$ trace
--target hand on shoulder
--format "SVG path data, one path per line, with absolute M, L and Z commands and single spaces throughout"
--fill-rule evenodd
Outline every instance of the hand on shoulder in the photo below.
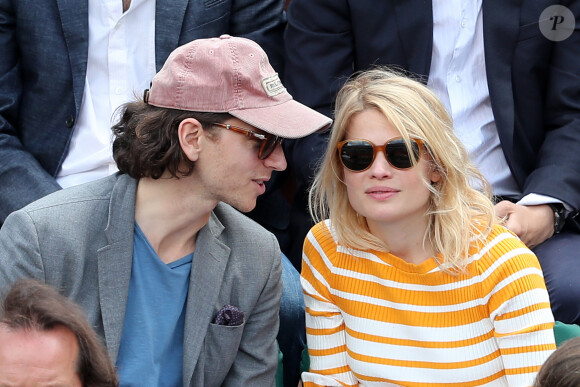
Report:
M 505 200 L 495 204 L 496 215 L 504 220 L 504 225 L 518 236 L 529 248 L 533 248 L 540 244 L 552 236 L 554 232 L 554 215 L 552 210 L 549 206 L 544 204 L 540 205 L 527 206 L 519 205 Z

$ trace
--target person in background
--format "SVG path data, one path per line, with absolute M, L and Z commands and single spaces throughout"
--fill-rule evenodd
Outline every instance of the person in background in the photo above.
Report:
M 25 386 L 52 385 L 94 387 L 115 387 L 119 385 L 116 372 L 105 348 L 89 324 L 82 310 L 75 304 L 49 286 L 35 280 L 23 279 L 13 284 L 4 298 L 0 310 L 0 386 Z
M 194 39 L 216 37 L 226 33 L 251 39 L 263 47 L 276 71 L 283 74 L 283 58 L 284 0 L 235 0 L 203 1 L 178 0 L 170 2 L 145 0 L 83 0 L 79 1 L 29 0 L 0 0 L 0 141 L 0 227 L 8 214 L 41 197 L 60 189 L 105 177 L 118 170 L 112 156 L 110 127 L 119 118 L 115 113 L 120 105 L 140 95 L 163 64 L 172 50 Z M 292 343 L 304 340 L 303 301 L 295 296 L 299 274 L 291 270 L 287 262 L 282 266 L 284 279 L 280 345 L 284 353 L 285 373 L 290 373 L 300 359 L 300 353 Z M 280 207 L 259 203 L 270 215 L 257 220 L 266 225 L 268 220 L 285 217 Z
M 580 337 L 574 337 L 561 344 L 555 352 L 551 354 L 541 368 L 533 384 L 534 387 L 576 387 L 580 385 Z
M 451 120 L 437 97 L 421 83 L 385 69 L 378 68 L 362 72 L 347 82 L 337 96 L 334 126 L 322 164 L 311 191 L 310 206 L 314 218 L 319 222 L 310 231 L 305 242 L 301 276 L 305 297 L 308 353 L 310 357 L 310 371 L 302 375 L 305 386 L 350 386 L 380 383 L 411 385 L 497 384 L 515 386 L 531 385 L 539 368 L 555 348 L 554 321 L 541 269 L 536 256 L 516 236 L 498 222 L 485 180 L 469 160 L 466 150 L 453 132 Z M 487 195 L 471 186 L 473 180 L 479 181 Z
M 249 39 L 224 35 L 218 38 L 199 39 L 175 49 L 140 100 L 125 105 L 114 128 L 113 155 L 120 172 L 102 179 L 56 192 L 10 214 L 0 231 L 0 284 L 7 286 L 22 277 L 38 278 L 62 290 L 63 294 L 80 304 L 105 344 L 117 367 L 122 385 L 154 386 L 163 385 L 206 386 L 273 385 L 278 356 L 276 340 L 281 289 L 281 253 L 275 237 L 241 213 L 253 209 L 273 171 L 285 169 L 286 163 L 280 144 L 284 138 L 297 138 L 329 126 L 332 120 L 297 102 L 288 94 L 261 47 Z
M 286 44 L 285 84 L 295 99 L 331 117 L 336 92 L 352 73 L 377 65 L 395 66 L 418 77 L 441 99 L 452 118 L 456 134 L 468 150 L 470 157 L 492 186 L 498 216 L 506 218 L 506 226 L 520 237 L 536 254 L 542 266 L 555 318 L 566 323 L 580 323 L 580 280 L 576 273 L 580 272 L 580 188 L 580 97 L 580 0 L 539 0 L 514 3 L 498 0 L 431 0 L 385 1 L 378 5 L 366 1 L 292 0 L 288 7 L 288 25 L 285 36 Z M 293 149 L 301 155 L 302 165 L 315 165 L 325 150 L 326 132 L 296 141 Z M 287 151 L 287 159 L 292 160 L 293 154 Z

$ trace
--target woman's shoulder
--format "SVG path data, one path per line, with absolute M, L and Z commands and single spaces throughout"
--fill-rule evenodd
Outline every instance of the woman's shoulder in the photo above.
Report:
M 470 253 L 472 260 L 477 262 L 482 270 L 487 268 L 500 266 L 510 262 L 510 266 L 520 266 L 526 262 L 530 262 L 530 255 L 535 255 L 514 233 L 501 224 L 494 224 L 491 228 L 489 233 L 483 241 L 476 241 Z
M 305 254 L 310 255 L 314 254 L 316 251 L 316 255 L 324 255 L 328 257 L 333 256 L 337 249 L 337 241 L 334 229 L 333 229 L 331 221 L 328 219 L 315 224 L 310 230 L 306 237 L 304 244 L 304 250 Z
M 527 246 L 521 241 L 517 235 L 502 224 L 496 223 L 491 228 L 491 230 L 487 238 L 487 244 L 492 243 L 493 245 L 502 246 L 506 249 L 506 244 L 512 248 L 527 248 Z
M 329 218 L 325 220 L 321 221 L 311 227 L 307 238 L 313 238 L 317 240 L 325 240 L 334 239 L 334 230 L 331 222 Z

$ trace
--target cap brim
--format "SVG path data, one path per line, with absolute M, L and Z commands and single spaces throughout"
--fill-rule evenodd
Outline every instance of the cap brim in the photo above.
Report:
M 232 110 L 228 112 L 233 116 L 241 120 L 266 132 L 285 138 L 291 139 L 304 137 L 314 132 L 326 129 L 332 124 L 332 120 L 324 115 L 292 99 L 282 103 L 271 106 L 259 108 Z

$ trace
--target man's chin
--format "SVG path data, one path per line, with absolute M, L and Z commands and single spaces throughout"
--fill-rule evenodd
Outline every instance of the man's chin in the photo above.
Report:
M 227 203 L 229 204 L 240 212 L 247 213 L 253 210 L 256 206 L 256 200 L 251 201 L 253 202 L 237 203 Z

